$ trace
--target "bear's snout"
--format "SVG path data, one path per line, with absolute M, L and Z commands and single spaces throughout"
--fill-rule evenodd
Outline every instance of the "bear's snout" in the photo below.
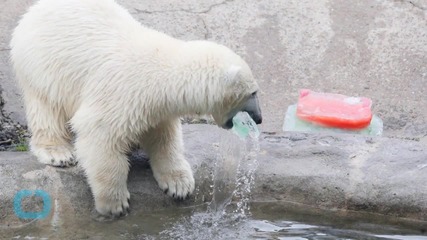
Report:
M 262 122 L 262 116 L 260 115 L 248 113 L 254 121 L 256 124 L 261 124 Z
M 255 93 L 251 95 L 251 96 L 247 101 L 242 110 L 242 111 L 247 112 L 257 125 L 262 123 L 262 115 L 261 110 L 259 104 L 258 97 L 256 93 Z

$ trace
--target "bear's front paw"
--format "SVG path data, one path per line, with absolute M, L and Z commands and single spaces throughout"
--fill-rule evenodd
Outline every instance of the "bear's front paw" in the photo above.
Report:
M 195 183 L 193 175 L 191 168 L 187 162 L 180 168 L 169 168 L 168 171 L 164 171 L 154 175 L 161 189 L 168 195 L 178 199 L 184 199 L 188 197 L 194 191 L 195 187 Z
M 129 191 L 125 187 L 125 189 L 115 191 L 115 190 L 111 189 L 105 190 L 106 192 L 95 195 L 95 205 L 97 212 L 103 216 L 103 217 L 116 218 L 123 216 L 126 216 L 129 212 L 129 205 L 130 195 Z

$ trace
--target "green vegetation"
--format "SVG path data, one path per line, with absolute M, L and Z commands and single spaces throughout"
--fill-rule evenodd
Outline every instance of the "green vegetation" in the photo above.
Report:
M 17 131 L 18 137 L 18 142 L 17 140 L 14 144 L 15 148 L 15 152 L 16 151 L 24 152 L 29 150 L 28 143 L 27 144 L 27 139 L 25 137 L 26 131 L 24 130 L 19 130 Z
M 19 144 L 15 146 L 15 150 L 18 151 L 23 152 L 28 151 L 28 146 L 25 142 L 25 144 Z

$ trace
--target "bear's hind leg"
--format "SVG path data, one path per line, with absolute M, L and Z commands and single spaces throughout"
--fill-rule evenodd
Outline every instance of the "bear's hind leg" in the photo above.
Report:
M 184 159 L 181 124 L 179 119 L 174 119 L 172 120 L 163 122 L 143 134 L 141 142 L 144 150 L 149 155 L 151 168 L 152 168 L 153 174 L 161 189 L 171 196 L 177 198 L 184 199 L 194 191 L 195 183 L 190 164 Z
M 26 105 L 26 110 L 28 126 L 32 134 L 30 142 L 30 150 L 38 159 L 41 163 L 61 167 L 73 166 L 77 163 L 73 155 L 73 147 L 71 143 L 71 134 L 67 126 L 68 119 L 62 107 L 49 104 L 49 102 L 36 96 L 25 94 L 24 97 Z

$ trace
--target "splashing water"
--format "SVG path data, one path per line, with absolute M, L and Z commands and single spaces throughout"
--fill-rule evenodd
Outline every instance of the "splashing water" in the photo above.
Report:
M 216 239 L 241 238 L 248 232 L 241 229 L 248 227 L 243 224 L 250 214 L 250 208 L 249 203 L 251 194 L 251 190 L 255 180 L 255 172 L 258 166 L 257 155 L 259 151 L 259 146 L 258 139 L 259 133 L 256 125 L 248 115 L 239 113 L 233 120 L 235 126 L 232 130 L 235 135 L 225 132 L 222 136 L 216 161 L 214 165 L 213 185 L 212 200 L 209 204 L 205 212 L 195 212 L 190 216 L 182 219 L 176 224 L 160 234 L 166 239 Z
M 259 149 L 259 145 L 256 138 L 251 138 L 246 141 L 236 139 L 231 136 L 224 136 L 222 139 L 219 150 L 219 155 L 215 166 L 215 170 L 213 192 L 213 198 L 209 207 L 212 212 L 226 214 L 227 206 L 234 200 L 236 207 L 233 212 L 234 216 L 239 218 L 243 218 L 250 215 L 249 203 L 252 186 L 254 182 L 255 172 L 258 166 L 257 155 Z

